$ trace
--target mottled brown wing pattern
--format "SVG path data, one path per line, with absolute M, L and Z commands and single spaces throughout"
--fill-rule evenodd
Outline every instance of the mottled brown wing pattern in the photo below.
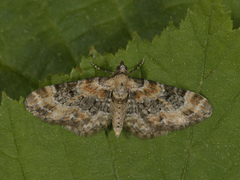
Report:
M 98 77 L 75 82 L 71 82 L 44 87 L 33 92 L 26 98 L 25 103 L 27 110 L 37 117 L 44 121 L 52 124 L 56 124 L 64 126 L 69 130 L 75 132 L 79 135 L 84 136 L 90 135 L 108 127 L 111 123 L 116 137 L 118 138 L 123 128 L 129 131 L 139 138 L 150 138 L 162 135 L 174 130 L 179 130 L 197 123 L 211 116 L 212 112 L 212 107 L 206 98 L 196 93 L 144 79 L 133 79 L 128 76 L 143 64 L 144 60 L 142 62 L 134 69 L 128 72 L 123 60 L 116 68 L 116 72 L 112 72 L 101 68 L 92 63 L 93 66 L 100 70 L 111 73 L 112 77 Z
M 156 137 L 162 135 L 174 130 L 179 130 L 184 128 L 195 124 L 211 116 L 212 112 L 212 107 L 208 100 L 202 96 L 193 92 L 169 86 L 152 81 L 141 79 L 132 79 L 135 83 L 132 89 L 130 89 L 128 103 L 128 108 L 127 113 L 123 127 L 123 129 L 130 131 L 131 133 L 140 138 L 149 138 Z
M 102 84 L 110 78 L 107 77 L 98 77 L 85 80 L 54 85 L 44 87 L 33 92 L 26 98 L 25 103 L 27 110 L 40 119 L 51 124 L 56 124 L 61 125 L 65 127 L 69 130 L 74 132 L 82 136 L 87 136 L 96 133 L 102 129 L 107 128 L 111 122 L 109 115 L 109 108 L 111 99 L 111 95 L 109 90 L 107 86 L 102 86 Z

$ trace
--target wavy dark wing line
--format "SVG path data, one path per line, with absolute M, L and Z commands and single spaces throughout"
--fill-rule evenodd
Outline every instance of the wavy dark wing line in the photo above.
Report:
M 184 128 L 195 124 L 211 116 L 212 112 L 212 107 L 208 100 L 202 96 L 193 92 L 169 86 L 152 81 L 145 80 L 133 79 L 136 83 L 134 87 L 138 87 L 130 90 L 127 115 L 124 124 L 124 128 L 140 138 L 150 138 L 162 135 L 174 130 L 179 130 Z

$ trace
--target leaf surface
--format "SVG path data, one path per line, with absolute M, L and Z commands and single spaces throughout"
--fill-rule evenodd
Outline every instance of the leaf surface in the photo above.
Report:
M 0 146 L 1 151 L 0 156 L 0 179 L 140 179 L 239 179 L 239 148 L 240 140 L 238 131 L 240 126 L 239 119 L 239 108 L 240 70 L 239 66 L 240 48 L 240 39 L 239 30 L 232 30 L 232 24 L 230 13 L 224 12 L 224 8 L 217 0 L 207 1 L 202 0 L 197 3 L 193 12 L 189 10 L 184 21 L 180 23 L 179 30 L 171 22 L 160 36 L 156 36 L 151 43 L 134 34 L 132 41 L 128 42 L 126 50 L 121 49 L 113 56 L 112 54 L 100 55 L 92 48 L 89 57 L 83 57 L 80 64 L 81 74 L 74 68 L 70 75 L 54 75 L 49 77 L 41 86 L 97 76 L 110 76 L 106 73 L 98 70 L 90 65 L 90 60 L 100 67 L 113 71 L 122 59 L 131 71 L 144 58 L 145 62 L 139 70 L 133 73 L 132 77 L 143 78 L 186 89 L 202 94 L 212 103 L 214 110 L 212 117 L 194 126 L 178 132 L 173 132 L 168 135 L 148 140 L 140 140 L 125 132 L 116 140 L 113 131 L 100 133 L 88 138 L 79 137 L 59 126 L 53 126 L 42 122 L 26 111 L 22 99 L 18 102 L 8 98 L 4 93 L 0 113 L 0 131 L 1 135 Z M 35 79 L 39 75 L 32 75 Z

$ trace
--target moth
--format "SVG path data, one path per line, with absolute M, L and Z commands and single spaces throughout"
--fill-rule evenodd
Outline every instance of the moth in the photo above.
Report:
M 88 136 L 96 133 L 103 129 L 107 129 L 112 125 L 116 137 L 118 138 L 122 130 L 125 130 L 140 138 L 151 138 L 163 135 L 174 130 L 179 130 L 202 121 L 206 118 L 210 117 L 212 113 L 212 107 L 208 100 L 202 96 L 193 92 L 162 84 L 154 81 L 143 79 L 131 78 L 130 74 L 136 70 L 144 63 L 144 59 L 136 68 L 129 72 L 123 61 L 116 67 L 116 72 L 105 70 L 113 75 L 110 77 L 96 77 L 79 81 L 53 85 L 44 87 L 32 92 L 25 100 L 26 109 L 34 115 L 43 121 L 52 124 L 60 125 L 80 136 Z M 91 62 L 94 67 L 100 70 L 102 69 Z

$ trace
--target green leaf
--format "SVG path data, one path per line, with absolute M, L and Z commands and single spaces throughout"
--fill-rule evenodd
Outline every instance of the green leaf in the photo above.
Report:
M 150 40 L 157 34 L 160 34 L 162 30 L 166 27 L 170 19 L 174 19 L 175 26 L 179 24 L 180 20 L 184 18 L 188 7 L 194 7 L 195 0 L 158 0 L 149 2 L 145 1 L 125 0 L 112 1 L 112 0 L 99 1 L 93 0 L 73 0 L 69 1 L 63 0 L 9 0 L 1 0 L 0 6 L 0 91 L 4 90 L 12 99 L 18 99 L 20 95 L 25 97 L 31 92 L 31 88 L 37 88 L 39 80 L 43 81 L 49 74 L 64 73 L 69 73 L 72 68 L 78 66 L 81 60 L 82 55 L 86 56 L 93 45 L 100 53 L 116 53 L 119 48 L 126 47 L 128 40 L 132 39 L 133 32 L 137 31 L 141 37 Z
M 171 22 L 160 36 L 156 36 L 151 43 L 145 40 L 141 40 L 139 36 L 134 34 L 132 41 L 128 42 L 126 50 L 120 49 L 115 55 L 109 54 L 102 56 L 92 49 L 88 58 L 82 58 L 81 65 L 81 77 L 77 70 L 73 69 L 71 75 L 51 75 L 41 86 L 84 78 L 110 75 L 92 67 L 89 60 L 93 60 L 95 64 L 107 70 L 113 71 L 122 59 L 131 71 L 144 58 L 145 62 L 139 70 L 133 73 L 132 77 L 154 80 L 162 83 L 197 92 L 208 98 L 214 109 L 212 117 L 190 128 L 177 132 L 173 132 L 168 135 L 148 140 L 140 140 L 127 133 L 120 134 L 119 140 L 115 138 L 113 131 L 100 133 L 88 138 L 79 137 L 59 126 L 53 126 L 42 122 L 26 111 L 22 99 L 18 102 L 8 98 L 4 93 L 0 113 L 0 130 L 1 134 L 0 147 L 0 179 L 239 179 L 239 146 L 240 142 L 239 133 L 240 124 L 238 119 L 240 115 L 239 110 L 240 99 L 239 95 L 240 77 L 239 59 L 240 51 L 240 36 L 239 30 L 232 30 L 232 25 L 230 13 L 224 13 L 224 7 L 215 0 L 201 0 L 196 4 L 194 12 L 189 10 L 184 21 L 180 23 L 179 30 Z

